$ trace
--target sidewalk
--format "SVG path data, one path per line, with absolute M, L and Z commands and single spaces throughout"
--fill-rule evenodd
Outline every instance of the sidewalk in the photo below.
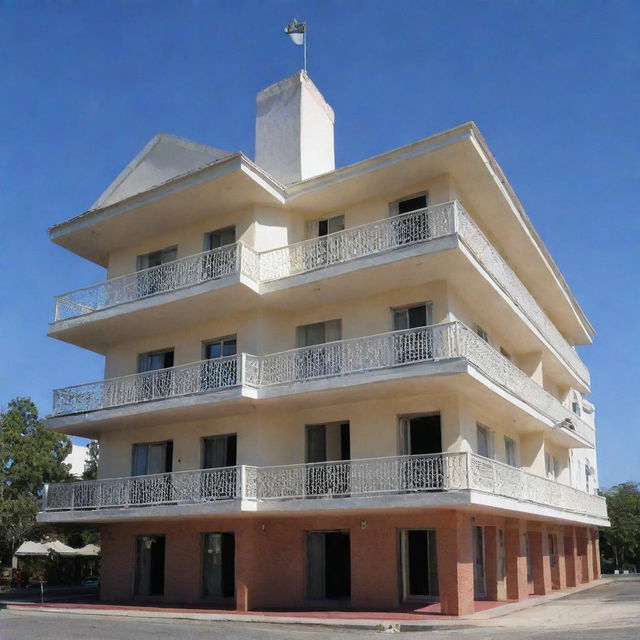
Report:
M 313 625 L 377 630 L 389 628 L 396 630 L 430 630 L 438 628 L 462 628 L 487 626 L 497 619 L 501 619 L 514 613 L 593 588 L 609 582 L 606 578 L 578 587 L 554 592 L 545 596 L 535 596 L 519 602 L 476 602 L 476 612 L 468 616 L 459 617 L 443 616 L 437 612 L 438 605 L 432 605 L 409 612 L 398 611 L 390 612 L 355 611 L 262 611 L 242 612 L 196 608 L 145 606 L 74 602 L 62 602 L 28 603 L 9 600 L 0 600 L 0 607 L 8 609 L 84 615 L 182 619 L 204 621 L 214 621 Z M 508 621 L 501 620 L 501 624 Z

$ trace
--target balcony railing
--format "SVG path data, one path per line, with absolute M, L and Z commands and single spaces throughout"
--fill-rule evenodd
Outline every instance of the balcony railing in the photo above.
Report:
M 575 414 L 461 322 L 447 323 L 322 344 L 261 356 L 247 354 L 200 362 L 55 390 L 53 415 L 65 415 L 199 393 L 207 393 L 242 385 L 255 388 L 267 388 L 279 385 L 312 381 L 323 378 L 339 377 L 455 358 L 466 359 L 492 381 L 558 424 L 568 419 L 578 434 L 588 442 L 593 442 L 594 429 Z
M 94 382 L 55 390 L 53 401 L 53 415 L 60 415 L 91 412 L 92 411 L 199 393 L 214 392 L 239 385 L 240 356 L 231 356 L 223 358 L 201 361 L 189 364 Z
M 471 490 L 600 518 L 607 518 L 606 501 L 602 498 L 469 452 L 456 452 L 264 467 L 243 466 L 50 485 L 45 486 L 42 511 L 78 511 L 163 505 L 198 504 L 238 498 L 259 503 L 311 498 L 379 497 L 417 493 Z
M 55 321 L 68 319 L 161 293 L 176 290 L 239 272 L 257 283 L 268 282 L 400 248 L 431 241 L 456 233 L 478 261 L 503 291 L 526 316 L 578 376 L 586 383 L 589 378 L 587 368 L 542 310 L 528 290 L 458 202 L 454 201 L 351 228 L 335 233 L 259 253 L 240 243 L 181 259 L 58 296 L 55 308 Z
M 123 276 L 108 280 L 102 283 L 63 294 L 56 298 L 54 321 L 63 320 L 119 305 L 162 293 L 168 292 L 237 273 L 240 265 L 240 245 L 238 243 L 190 256 Z

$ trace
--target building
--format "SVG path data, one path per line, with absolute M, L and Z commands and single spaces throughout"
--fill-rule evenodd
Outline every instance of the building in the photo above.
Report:
M 306 74 L 302 71 L 257 94 L 256 160 L 166 135 L 155 136 L 88 211 L 51 229 L 51 240 L 108 270 L 105 282 L 58 296 L 50 336 L 105 355 L 105 379 L 56 390 L 48 428 L 100 441 L 99 481 L 48 486 L 39 519 L 46 522 L 101 523 L 103 559 L 102 598 L 110 601 L 155 600 L 235 606 L 238 610 L 302 607 L 398 608 L 438 601 L 443 614 L 469 614 L 477 599 L 519 599 L 592 580 L 599 575 L 597 526 L 607 525 L 606 504 L 596 493 L 594 407 L 582 397 L 589 392 L 589 372 L 573 346 L 590 343 L 594 332 L 474 123 L 469 123 L 343 168 L 334 169 L 333 112 Z

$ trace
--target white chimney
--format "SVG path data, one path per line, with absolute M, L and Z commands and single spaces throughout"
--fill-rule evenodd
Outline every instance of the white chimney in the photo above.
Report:
M 255 163 L 283 184 L 291 184 L 335 169 L 334 148 L 334 112 L 305 72 L 301 71 L 257 93 L 256 142 Z

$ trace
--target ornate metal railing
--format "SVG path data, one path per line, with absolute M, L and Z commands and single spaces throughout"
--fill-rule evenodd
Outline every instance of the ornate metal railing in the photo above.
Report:
M 455 357 L 455 322 L 399 331 L 305 347 L 259 357 L 246 356 L 251 365 L 244 382 L 250 385 L 260 387 L 285 383 L 309 381 L 320 378 L 358 373 L 447 358 Z
M 171 291 L 235 273 L 241 273 L 257 283 L 271 281 L 303 273 L 458 233 L 461 239 L 485 270 L 537 328 L 579 377 L 588 384 L 589 378 L 588 370 L 575 351 L 562 336 L 518 277 L 458 202 L 454 201 L 346 229 L 335 233 L 259 253 L 240 243 L 198 254 L 61 295 L 56 298 L 55 320 L 62 320 L 160 293 Z
M 576 352 L 567 342 L 541 308 L 522 282 L 460 204 L 456 203 L 457 230 L 462 240 L 486 271 L 528 318 L 584 383 L 589 383 L 589 371 Z
M 608 517 L 605 498 L 582 491 L 566 485 L 475 454 L 469 452 L 468 477 L 468 488 L 518 500 L 604 518 Z
M 422 455 L 412 455 L 263 467 L 241 466 L 62 484 L 46 485 L 43 497 L 42 511 L 66 511 L 202 503 L 237 498 L 259 502 L 269 502 L 311 498 L 378 497 L 396 494 L 474 490 L 516 500 L 603 518 L 607 518 L 606 501 L 602 498 L 475 454 L 466 452 L 454 452 Z
M 302 383 L 324 378 L 343 376 L 453 358 L 464 358 L 495 383 L 549 418 L 556 424 L 565 423 L 589 443 L 594 442 L 594 429 L 565 406 L 474 332 L 459 321 L 431 326 L 398 331 L 310 346 L 262 356 L 246 354 L 211 360 L 55 390 L 53 415 L 65 415 L 197 393 L 211 392 L 239 385 L 261 388 L 290 383 Z
M 239 355 L 222 358 L 202 361 L 189 364 L 94 382 L 55 390 L 53 401 L 53 415 L 62 415 L 87 412 L 114 407 L 198 393 L 213 392 L 240 385 L 241 369 Z
M 106 479 L 91 481 L 46 485 L 43 497 L 43 511 L 137 507 L 168 504 L 199 503 L 230 499 L 242 496 L 241 467 L 220 468 Z
M 454 222 L 456 203 L 450 202 L 350 228 L 321 237 L 300 242 L 260 253 L 260 280 L 266 282 L 298 274 L 399 248 L 449 235 L 455 232 Z
M 237 273 L 240 267 L 240 245 L 237 243 L 180 259 L 109 280 L 102 283 L 63 294 L 56 297 L 54 321 L 62 320 L 159 294 Z

